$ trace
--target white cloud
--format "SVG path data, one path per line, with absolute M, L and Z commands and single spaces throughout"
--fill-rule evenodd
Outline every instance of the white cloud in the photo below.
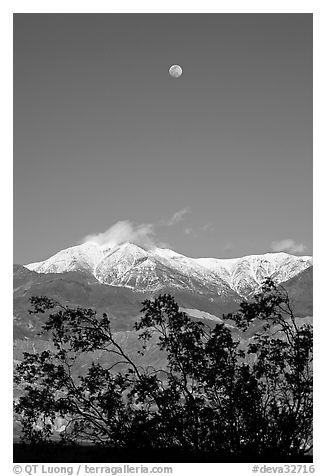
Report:
M 151 248 L 155 246 L 155 239 L 154 226 L 151 224 L 146 224 L 136 225 L 129 221 L 125 220 L 123 221 L 119 221 L 104 232 L 96 234 L 87 235 L 82 241 L 83 243 L 88 242 L 94 242 L 104 247 L 112 247 L 126 242 L 130 242 L 147 248 Z
M 166 220 L 162 220 L 161 219 L 160 224 L 167 226 L 172 226 L 182 221 L 186 215 L 190 213 L 190 211 L 189 207 L 187 207 L 182 209 L 181 209 L 174 213 L 170 219 Z
M 292 239 L 284 239 L 279 241 L 275 241 L 271 243 L 271 250 L 274 252 L 280 252 L 282 251 L 292 253 L 301 253 L 305 251 L 306 250 L 306 246 L 302 243 L 297 243 Z

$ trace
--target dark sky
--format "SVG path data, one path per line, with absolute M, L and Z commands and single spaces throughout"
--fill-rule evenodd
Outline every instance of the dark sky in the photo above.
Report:
M 15 14 L 14 19 L 14 262 L 25 263 L 45 259 L 59 250 L 78 243 L 87 235 L 103 232 L 118 222 L 129 220 L 129 228 L 151 223 L 151 233 L 177 251 L 190 256 L 233 257 L 282 249 L 299 254 L 312 254 L 312 14 Z M 174 80 L 168 74 L 169 67 L 176 63 L 183 67 L 183 76 Z

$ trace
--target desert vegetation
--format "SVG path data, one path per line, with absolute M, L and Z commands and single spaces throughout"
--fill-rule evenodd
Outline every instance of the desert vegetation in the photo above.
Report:
M 210 327 L 202 322 L 196 322 L 180 309 L 172 296 L 166 294 L 144 301 L 140 319 L 134 324 L 139 343 L 138 359 L 133 359 L 116 339 L 107 314 L 97 315 L 96 310 L 65 306 L 45 296 L 31 297 L 32 314 L 44 313 L 48 316 L 43 329 L 53 345 L 49 350 L 25 354 L 15 370 L 15 381 L 21 391 L 14 405 L 15 416 L 21 426 L 23 442 L 31 446 L 44 445 L 56 445 L 62 448 L 72 448 L 82 444 L 106 450 L 109 459 L 138 454 L 142 461 L 151 460 L 151 455 L 166 455 L 166 460 L 182 458 L 191 461 L 232 461 L 273 459 L 302 461 L 312 451 L 312 328 L 310 324 L 302 324 L 294 315 L 288 293 L 268 278 L 261 291 L 250 301 L 243 300 L 237 312 L 222 316 L 225 321 Z M 154 344 L 162 355 L 162 366 L 141 365 L 149 346 Z M 77 364 L 81 357 L 89 363 L 81 373 Z M 99 352 L 110 357 L 105 360 L 93 359 Z M 247 329 L 255 329 L 248 338 Z

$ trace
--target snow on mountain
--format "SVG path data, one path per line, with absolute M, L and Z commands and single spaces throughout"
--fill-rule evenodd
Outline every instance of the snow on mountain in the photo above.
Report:
M 196 263 L 191 259 L 170 250 L 160 249 L 145 250 L 138 246 L 131 243 L 126 243 L 111 250 L 100 262 L 95 269 L 94 275 L 101 283 L 113 285 L 129 287 L 141 291 L 154 291 L 166 287 L 171 287 L 175 289 L 188 289 L 194 292 L 201 293 L 213 292 L 219 295 L 230 292 L 229 286 L 212 273 Z
M 93 273 L 96 266 L 104 257 L 104 253 L 100 246 L 93 242 L 89 242 L 83 244 L 65 249 L 60 251 L 53 256 L 46 260 L 25 265 L 26 268 L 33 270 L 39 273 L 61 273 L 71 271 L 87 271 Z
M 91 273 L 100 283 L 116 286 L 122 286 L 141 291 L 155 291 L 163 288 L 186 289 L 200 294 L 213 293 L 224 295 L 234 292 L 244 297 L 259 289 L 264 279 L 268 276 L 272 277 L 276 282 L 286 281 L 312 265 L 312 258 L 308 256 L 299 257 L 283 253 L 270 253 L 230 259 L 204 258 L 191 258 L 167 249 L 156 248 L 146 250 L 132 243 L 127 243 L 106 249 L 93 242 L 89 242 L 81 245 L 62 250 L 47 260 L 37 263 L 26 265 L 28 269 L 41 273 L 61 273 L 69 271 L 82 271 Z
M 95 277 L 102 283 L 106 284 L 122 286 L 140 289 L 146 288 L 151 289 L 156 289 L 158 285 L 157 267 L 155 262 L 147 251 L 131 243 L 126 243 L 111 250 L 98 264 L 94 272 Z
M 261 255 L 252 255 L 239 258 L 227 259 L 203 258 L 195 259 L 199 264 L 220 276 L 228 283 L 230 287 L 242 296 L 247 296 L 259 289 L 266 277 L 272 277 L 276 283 L 280 283 L 286 281 L 312 265 L 312 257 L 308 256 L 296 256 L 281 252 L 279 253 L 269 253 Z
M 185 256 L 168 249 L 164 249 L 156 248 L 153 252 L 154 256 L 163 263 L 180 273 L 190 276 L 195 280 L 204 284 L 207 289 L 218 294 L 224 294 L 229 286 L 227 284 L 221 276 L 217 276 L 215 273 L 196 262 L 196 260 Z

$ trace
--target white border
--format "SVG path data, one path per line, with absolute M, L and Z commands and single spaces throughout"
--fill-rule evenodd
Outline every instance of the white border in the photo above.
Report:
M 315 403 L 314 420 L 314 462 L 316 469 L 315 475 L 322 475 L 326 469 L 325 460 L 325 391 L 326 361 L 323 349 L 326 335 L 324 294 L 326 284 L 322 278 L 326 268 L 324 238 L 325 205 L 326 201 L 323 192 L 325 188 L 325 126 L 324 122 L 326 77 L 325 72 L 325 48 L 326 40 L 325 7 L 321 1 L 280 1 L 268 2 L 256 1 L 200 2 L 192 4 L 185 0 L 181 1 L 147 2 L 134 1 L 114 3 L 100 0 L 84 1 L 24 1 L 2 2 L 0 28 L 2 39 L 0 43 L 2 60 L 1 89 L 2 96 L 1 123 L 2 139 L 5 145 L 1 161 L 1 202 L 2 206 L 1 261 L 1 283 L 2 299 L 6 304 L 2 306 L 1 321 L 2 326 L 1 355 L 1 379 L 2 385 L 1 398 L 2 420 L 6 420 L 6 425 L 1 425 L 1 452 L 5 459 L 2 474 L 12 474 L 12 430 L 11 419 L 12 397 L 12 227 L 12 58 L 12 13 L 97 13 L 132 12 L 211 13 L 314 13 L 314 264 L 314 312 L 315 330 L 314 399 Z M 229 464 L 174 464 L 174 475 L 193 473 L 204 470 L 207 475 L 251 474 L 252 464 Z

